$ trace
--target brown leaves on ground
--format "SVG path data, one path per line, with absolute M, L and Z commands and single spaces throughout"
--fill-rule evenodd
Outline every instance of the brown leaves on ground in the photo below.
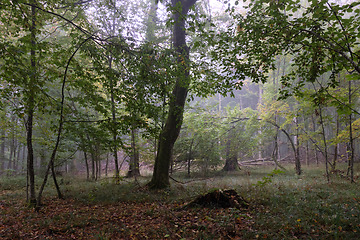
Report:
M 86 204 L 70 199 L 63 200 L 53 199 L 44 199 L 44 205 L 38 213 L 26 207 L 24 202 L 12 200 L 0 201 L 0 239 L 210 239 L 241 239 L 241 232 L 249 229 L 251 218 L 246 212 L 234 208 L 222 209 L 196 208 L 192 209 L 181 209 L 177 203 L 166 204 L 159 202 L 145 203 L 133 202 L 121 202 L 114 204 Z

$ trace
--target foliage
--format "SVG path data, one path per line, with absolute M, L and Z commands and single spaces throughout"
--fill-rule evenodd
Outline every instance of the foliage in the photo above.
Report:
M 262 187 L 270 183 L 272 183 L 273 179 L 273 177 L 279 174 L 281 174 L 285 172 L 283 171 L 278 169 L 274 169 L 272 172 L 263 177 L 261 181 L 258 181 L 256 185 Z
M 215 119 L 210 111 L 197 106 L 190 109 L 184 114 L 184 121 L 181 133 L 179 138 L 175 145 L 174 150 L 175 161 L 193 161 L 194 165 L 202 170 L 202 172 L 206 172 L 210 169 L 216 167 L 220 162 L 220 150 L 221 148 L 218 143 L 218 134 L 219 122 Z
M 291 95 L 301 95 L 301 90 L 305 83 L 314 83 L 321 76 L 328 73 L 328 83 L 318 90 L 320 92 L 329 87 L 334 87 L 339 84 L 335 79 L 336 74 L 344 70 L 357 76 L 360 72 L 358 47 L 359 43 L 358 26 L 360 25 L 359 2 L 353 2 L 341 5 L 324 0 L 320 1 L 309 1 L 308 4 L 298 1 L 278 1 L 260 0 L 250 2 L 246 15 L 239 14 L 234 8 L 229 8 L 228 12 L 233 16 L 235 23 L 226 31 L 217 36 L 213 54 L 215 60 L 221 60 L 227 70 L 233 69 L 233 78 L 242 80 L 248 77 L 257 82 L 266 82 L 269 71 L 275 69 L 275 60 L 278 55 L 292 55 L 292 69 L 285 75 L 281 77 L 281 98 L 287 97 Z

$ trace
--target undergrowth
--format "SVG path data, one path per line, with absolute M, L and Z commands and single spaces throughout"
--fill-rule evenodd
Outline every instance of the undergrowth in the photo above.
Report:
M 189 201 L 199 195 L 214 189 L 226 189 L 233 188 L 250 203 L 249 215 L 252 223 L 252 231 L 245 230 L 241 233 L 245 239 L 269 238 L 274 239 L 357 239 L 360 233 L 360 193 L 358 183 L 352 184 L 346 179 L 335 175 L 331 177 L 331 183 L 327 182 L 322 167 L 303 167 L 304 173 L 300 176 L 295 175 L 294 170 L 279 171 L 269 167 L 249 168 L 229 175 L 222 173 L 218 174 L 213 177 L 190 178 L 184 174 L 176 173 L 172 175 L 172 187 L 161 191 L 148 191 L 145 184 L 151 179 L 147 177 L 140 177 L 136 179 L 123 179 L 120 184 L 115 184 L 112 178 L 107 178 L 96 181 L 90 181 L 68 177 L 64 177 L 60 182 L 60 186 L 66 198 L 73 199 L 84 203 L 105 204 L 124 202 L 153 202 L 163 204 L 176 202 L 180 205 Z M 23 176 L 14 178 L 0 178 L 1 199 L 14 192 L 25 192 L 26 180 Z M 50 180 L 45 192 L 45 196 L 57 196 Z M 226 216 L 221 216 L 222 221 L 226 221 Z M 12 195 L 13 199 L 22 195 Z M 358 164 L 355 173 L 359 174 Z

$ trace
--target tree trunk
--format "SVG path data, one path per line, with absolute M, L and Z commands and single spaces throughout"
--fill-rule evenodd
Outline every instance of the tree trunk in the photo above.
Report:
M 27 149 L 26 145 L 23 145 L 22 152 L 22 172 L 25 172 L 27 159 Z
M 106 158 L 105 173 L 106 178 L 108 175 L 108 169 L 109 157 L 109 153 L 107 153 Z
M 13 169 L 13 163 L 14 159 L 12 158 L 16 155 L 14 155 L 15 141 L 15 120 L 14 115 L 11 119 L 12 124 L 11 131 L 10 129 L 11 133 L 10 135 L 11 137 L 10 141 L 9 152 L 8 169 L 11 170 Z
M 95 180 L 95 157 L 93 145 L 90 138 L 89 134 L 85 134 L 87 135 L 87 139 L 89 144 L 90 153 L 91 163 L 92 172 L 91 170 L 91 179 L 94 180 Z
M 87 155 L 86 151 L 84 151 L 84 158 L 86 167 L 87 179 L 88 181 L 90 176 L 89 171 L 89 167 Z
M 17 150 L 15 160 L 15 164 L 14 168 L 16 172 L 17 173 L 18 173 L 20 169 L 19 166 L 20 158 L 21 148 L 21 144 L 18 140 L 17 146 Z
M 139 154 L 138 150 L 136 146 L 136 137 L 137 131 L 134 126 L 131 130 L 131 154 L 130 158 L 129 169 L 127 175 L 127 177 L 135 177 L 140 176 L 140 172 L 139 167 L 140 169 L 139 162 Z
M 295 167 L 296 173 L 297 175 L 301 175 L 302 171 L 301 167 L 300 154 L 300 147 L 299 138 L 298 117 L 295 117 L 294 119 L 296 126 L 296 135 L 294 137 L 294 143 L 296 148 L 295 155 Z
M 239 168 L 237 156 L 237 152 L 235 148 L 232 143 L 232 139 L 234 139 L 234 136 L 231 134 L 233 131 L 234 130 L 230 131 L 229 137 L 226 142 L 226 160 L 224 168 L 223 166 L 223 171 L 235 171 L 239 170 Z
M 5 130 L 3 129 L 1 129 L 0 134 L 1 135 L 0 142 L 1 140 L 0 147 L 0 175 L 5 169 L 5 163 L 6 159 L 5 154 Z
M 325 128 L 322 110 L 322 106 L 320 105 L 318 106 L 320 121 L 320 125 L 322 129 L 322 134 L 324 146 L 324 152 L 323 152 L 325 159 L 325 166 L 327 181 L 330 182 L 329 168 L 328 166 L 329 164 L 328 151 L 327 147 L 328 148 L 326 137 Z
M 91 178 L 92 180 L 96 180 L 95 171 L 95 159 L 93 151 L 91 150 L 90 154 L 91 158 L 91 163 L 92 169 Z
M 148 14 L 147 25 L 145 38 L 147 42 L 156 42 L 157 40 L 157 38 L 155 34 L 157 18 L 158 0 L 151 0 L 150 3 L 151 4 L 150 7 Z
M 97 143 L 95 146 L 95 152 L 96 168 L 96 180 L 100 179 L 101 177 L 101 156 L 99 148 L 99 146 Z
M 268 121 L 268 122 L 276 127 L 284 133 L 288 139 L 291 145 L 291 147 L 294 153 L 295 163 L 300 163 L 300 157 L 297 150 L 296 145 L 292 139 L 290 135 L 285 129 L 281 128 L 278 124 L 271 121 Z M 302 172 L 301 169 L 301 165 L 297 166 L 296 167 L 296 171 L 299 176 Z
M 32 142 L 33 126 L 33 120 L 35 105 L 34 101 L 35 101 L 34 97 L 35 93 L 34 87 L 36 84 L 36 79 L 37 75 L 36 70 L 36 18 L 36 2 L 37 1 L 33 0 L 31 10 L 31 18 L 32 22 L 30 27 L 31 37 L 31 48 L 30 52 L 31 64 L 31 74 L 29 77 L 29 82 L 27 87 L 28 93 L 26 104 L 27 106 L 27 112 L 26 131 L 27 135 L 26 137 L 28 153 L 27 158 L 27 173 L 29 181 L 29 197 L 28 202 L 31 207 L 36 207 L 35 179 L 34 164 L 34 154 Z
M 334 149 L 334 155 L 333 160 L 331 164 L 331 171 L 335 171 L 336 170 L 336 166 L 338 158 L 338 148 L 339 144 L 335 144 Z M 340 135 L 339 134 L 340 128 L 340 124 L 339 117 L 337 114 L 336 121 L 336 136 Z
M 181 11 L 176 10 L 173 14 L 174 23 L 173 30 L 173 44 L 175 52 L 177 56 L 177 67 L 176 82 L 170 99 L 168 116 L 164 128 L 160 134 L 157 155 L 155 161 L 154 169 L 152 179 L 149 184 L 149 187 L 153 189 L 159 189 L 168 187 L 170 185 L 169 178 L 169 169 L 171 160 L 171 156 L 174 144 L 180 132 L 183 118 L 183 113 L 189 86 L 191 80 L 189 76 L 190 65 L 189 62 L 189 49 L 186 44 L 185 20 L 190 8 L 195 4 L 196 0 L 172 0 L 172 6 L 176 7 L 180 5 Z
M 315 155 L 316 165 L 319 166 L 319 160 L 318 151 L 315 145 L 314 146 L 314 151 Z M 312 120 L 313 132 L 316 132 L 316 123 L 313 115 L 311 116 Z
M 117 137 L 116 120 L 116 112 L 114 94 L 114 80 L 112 77 L 110 80 L 110 93 L 111 103 L 112 123 L 112 127 L 113 147 L 113 152 L 115 167 L 115 179 L 118 184 L 120 180 L 119 171 L 119 164 L 117 150 L 118 152 L 118 146 L 117 141 L 118 141 Z M 108 60 L 109 62 L 109 68 L 111 71 L 112 67 L 112 57 L 110 56 Z
M 192 154 L 192 150 L 194 139 L 192 139 L 191 142 L 188 154 L 187 158 L 188 156 L 188 175 L 190 178 L 191 170 L 191 166 Z
M 51 166 L 52 175 L 55 187 L 57 191 L 58 197 L 59 199 L 63 199 L 63 196 L 60 190 L 60 188 L 57 181 L 56 176 L 55 170 L 54 167 L 54 162 L 52 161 L 50 162 Z M 40 199 L 40 197 L 37 198 Z
M 349 118 L 349 151 L 348 168 L 347 175 L 349 176 L 350 174 L 350 179 L 351 183 L 355 183 L 354 178 L 354 142 L 353 134 L 352 117 L 352 113 L 350 113 Z M 351 81 L 349 81 L 348 86 L 348 96 L 349 106 L 351 106 L 352 102 L 352 97 L 351 99 L 352 94 L 351 85 Z

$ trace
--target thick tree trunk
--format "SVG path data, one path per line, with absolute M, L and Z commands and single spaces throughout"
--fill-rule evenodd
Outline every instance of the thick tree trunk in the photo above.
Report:
M 232 142 L 232 138 L 233 139 L 236 137 L 232 134 L 233 130 L 232 129 L 229 134 L 229 139 L 227 139 L 226 146 L 226 160 L 224 168 L 223 166 L 223 171 L 238 171 L 239 169 L 238 161 L 237 156 L 238 152 L 237 152 L 236 148 Z
M 149 184 L 149 187 L 155 189 L 165 188 L 169 186 L 169 171 L 173 146 L 179 134 L 182 124 L 184 107 L 190 82 L 189 73 L 189 50 L 186 44 L 185 35 L 186 37 L 185 26 L 185 18 L 191 6 L 195 4 L 196 0 L 172 0 L 172 5 L 173 7 L 181 5 L 181 11 L 175 10 L 173 16 L 174 20 L 173 33 L 173 44 L 175 52 L 177 56 L 177 67 L 176 82 L 170 99 L 168 116 L 164 127 L 160 135 L 157 155 L 155 161 L 153 176 Z

